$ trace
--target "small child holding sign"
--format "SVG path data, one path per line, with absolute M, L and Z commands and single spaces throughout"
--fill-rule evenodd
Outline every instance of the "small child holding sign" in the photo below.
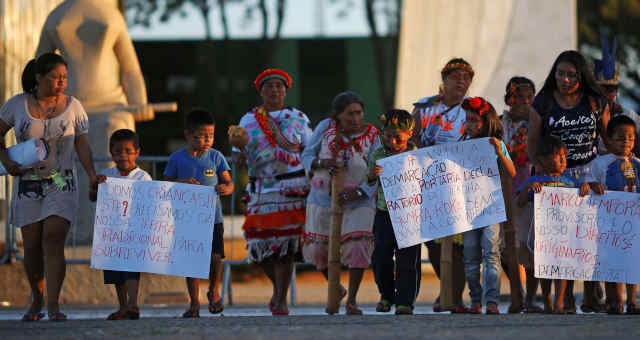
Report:
M 599 156 L 588 164 L 590 170 L 586 180 L 596 194 L 603 194 L 605 190 L 633 192 L 640 193 L 640 160 L 631 153 L 634 147 L 636 126 L 632 119 L 624 115 L 618 115 L 610 120 L 607 126 L 606 132 L 609 143 L 610 154 Z M 605 282 L 606 296 L 606 310 L 608 314 L 622 314 L 624 309 L 622 302 L 622 283 Z M 627 284 L 627 314 L 640 314 L 640 309 L 636 304 L 636 285 Z
M 376 284 L 381 295 L 381 299 L 376 308 L 376 312 L 389 312 L 392 304 L 396 305 L 395 314 L 413 314 L 414 304 L 419 291 L 421 274 L 421 244 L 399 249 L 397 243 L 382 187 L 378 179 L 382 171 L 382 167 L 375 164 L 377 160 L 393 155 L 416 149 L 415 145 L 409 141 L 412 135 L 414 119 L 406 110 L 391 110 L 379 117 L 383 124 L 382 142 L 380 147 L 373 153 L 369 162 L 369 172 L 367 180 L 370 186 L 378 182 L 377 207 L 373 228 L 374 238 L 374 249 L 372 257 L 372 265 Z
M 107 177 L 123 178 L 127 179 L 143 181 L 152 181 L 151 176 L 145 171 L 137 167 L 136 160 L 140 154 L 139 140 L 136 133 L 127 129 L 121 129 L 114 132 L 110 138 L 109 144 L 109 148 L 112 159 L 116 164 L 115 166 L 104 170 L 98 175 L 98 180 L 96 184 L 90 191 L 90 197 L 91 201 L 96 201 L 98 188 L 97 183 L 104 183 Z M 119 305 L 119 310 L 109 315 L 106 320 L 134 320 L 139 319 L 140 313 L 137 303 L 140 276 L 140 272 L 135 272 L 104 270 L 104 284 L 115 284 Z
M 517 202 L 518 206 L 523 207 L 533 202 L 534 193 L 539 193 L 543 186 L 575 188 L 578 184 L 573 177 L 569 177 L 562 175 L 566 168 L 566 157 L 567 149 L 562 140 L 554 136 L 545 136 L 541 140 L 537 150 L 536 158 L 542 169 L 542 174 L 529 177 L 522 184 L 518 191 Z M 551 294 L 551 279 L 540 279 L 540 283 L 544 300 L 544 313 L 565 314 L 564 306 L 564 298 L 567 282 L 566 280 L 553 280 L 555 288 L 555 305 L 553 302 Z M 534 276 L 534 260 L 531 252 L 534 247 L 531 227 L 530 227 L 527 247 L 522 249 L 520 253 L 520 262 L 524 265 L 527 272 L 527 280 L 537 280 Z M 580 195 L 583 196 L 589 193 L 589 187 L 585 182 L 580 187 Z M 534 217 L 530 216 L 528 220 L 532 221 Z
M 486 302 L 486 314 L 499 314 L 497 300 L 499 292 L 500 262 L 500 247 L 502 242 L 500 224 L 495 224 L 483 228 L 471 230 L 463 233 L 465 272 L 466 279 L 469 287 L 472 304 L 468 311 L 473 314 L 482 314 L 482 305 L 483 295 Z M 469 139 L 490 137 L 489 142 L 494 146 L 500 168 L 508 175 L 512 177 L 516 175 L 516 170 L 510 158 L 509 153 L 505 145 L 501 140 L 503 136 L 503 128 L 495 110 L 491 104 L 483 98 L 478 97 L 464 99 L 461 107 L 466 111 L 465 132 L 461 139 Z M 483 272 L 484 288 L 480 281 L 480 266 L 482 262 Z
M 218 195 L 230 195 L 235 189 L 229 172 L 230 168 L 222 153 L 212 148 L 214 140 L 215 121 L 210 113 L 202 110 L 193 110 L 186 116 L 184 135 L 188 144 L 187 148 L 174 152 L 171 156 L 163 174 L 167 180 L 191 184 L 213 186 Z M 207 293 L 209 312 L 213 314 L 222 312 L 224 307 L 220 296 L 219 285 L 222 275 L 222 258 L 224 258 L 223 219 L 219 196 L 216 203 L 209 277 L 209 289 Z M 190 308 L 183 314 L 183 318 L 195 318 L 199 317 L 200 304 L 199 299 L 199 279 L 187 277 L 186 283 L 190 299 Z

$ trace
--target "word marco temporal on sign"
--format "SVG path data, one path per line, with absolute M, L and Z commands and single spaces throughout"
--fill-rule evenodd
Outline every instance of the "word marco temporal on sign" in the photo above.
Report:
M 126 179 L 108 178 L 105 183 L 100 184 L 97 201 L 91 262 L 91 268 L 153 273 L 204 278 L 208 277 L 216 204 L 216 194 L 213 187 L 161 181 L 134 181 Z
M 495 149 L 490 143 L 488 137 L 461 142 L 438 145 L 403 153 L 378 160 L 377 164 L 383 167 L 379 180 L 384 192 L 395 235 L 400 249 L 426 241 L 455 234 L 505 221 L 506 215 Z
M 579 196 L 578 189 L 543 187 L 542 191 L 534 196 L 534 221 L 535 225 L 534 252 L 535 276 L 540 278 L 616 282 L 640 284 L 640 270 L 636 262 L 640 252 L 637 239 L 640 228 L 640 194 L 606 190 L 604 195 Z

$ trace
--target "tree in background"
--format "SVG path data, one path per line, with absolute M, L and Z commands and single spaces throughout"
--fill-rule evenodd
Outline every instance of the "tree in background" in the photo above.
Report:
M 389 65 L 396 65 L 393 61 L 396 57 L 398 46 L 398 40 L 401 18 L 402 0 L 362 0 L 366 11 L 366 17 L 369 30 L 369 37 L 372 43 L 380 98 L 383 104 L 383 111 L 392 108 L 394 103 L 395 89 L 395 79 L 396 69 L 390 69 Z M 338 18 L 346 17 L 348 12 L 355 6 L 355 0 L 331 0 L 332 3 L 342 5 L 342 7 L 338 12 Z M 386 36 L 381 35 L 381 27 L 380 18 L 384 18 L 384 22 L 388 24 Z M 382 38 L 390 38 L 391 42 L 389 47 L 388 41 Z
M 600 29 L 610 37 L 616 36 L 618 43 L 617 61 L 619 65 L 620 93 L 625 97 L 639 105 L 640 101 L 640 72 L 637 67 L 640 60 L 640 1 L 634 0 L 603 0 L 601 1 L 578 1 L 578 39 L 581 51 L 594 58 L 600 58 Z

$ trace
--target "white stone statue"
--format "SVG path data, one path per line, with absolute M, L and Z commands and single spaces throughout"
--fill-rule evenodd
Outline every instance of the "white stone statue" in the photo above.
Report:
M 147 106 L 147 95 L 146 88 L 134 47 L 127 30 L 125 19 L 117 8 L 117 0 L 66 0 L 54 9 L 47 18 L 42 30 L 36 56 L 49 52 L 59 51 L 68 63 L 68 86 L 65 92 L 81 101 L 89 117 L 90 125 L 89 140 L 95 157 L 109 157 L 108 142 L 110 136 L 114 131 L 125 128 L 135 131 L 135 121 L 146 121 L 154 119 L 154 112 L 151 106 Z M 93 224 L 93 214 L 89 204 L 85 202 L 86 206 L 79 209 L 89 211 L 78 216 L 78 224 L 83 226 L 82 230 L 92 230 L 84 227 Z M 112 164 L 109 162 L 97 162 L 95 171 L 99 171 Z M 78 235 L 82 239 L 92 236 Z

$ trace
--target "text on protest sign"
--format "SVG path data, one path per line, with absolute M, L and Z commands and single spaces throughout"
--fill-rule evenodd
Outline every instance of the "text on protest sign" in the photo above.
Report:
M 391 156 L 377 161 L 378 165 L 382 166 L 382 173 L 379 178 L 384 192 L 395 235 L 400 249 L 411 246 L 430 240 L 488 226 L 506 220 L 506 215 L 495 149 L 487 137 L 460 142 L 437 145 Z
M 540 278 L 633 283 L 640 284 L 640 268 L 636 265 L 640 251 L 634 242 L 640 226 L 640 195 L 626 192 L 606 191 L 604 195 L 596 195 L 580 197 L 578 189 L 543 187 L 541 193 L 536 194 L 534 200 L 534 220 L 535 224 L 534 253 L 535 276 Z
M 160 181 L 134 181 L 126 179 L 108 178 L 105 183 L 100 184 L 96 209 L 91 268 L 153 273 L 202 278 L 208 278 L 209 272 L 211 248 L 216 205 L 216 194 L 213 187 Z

